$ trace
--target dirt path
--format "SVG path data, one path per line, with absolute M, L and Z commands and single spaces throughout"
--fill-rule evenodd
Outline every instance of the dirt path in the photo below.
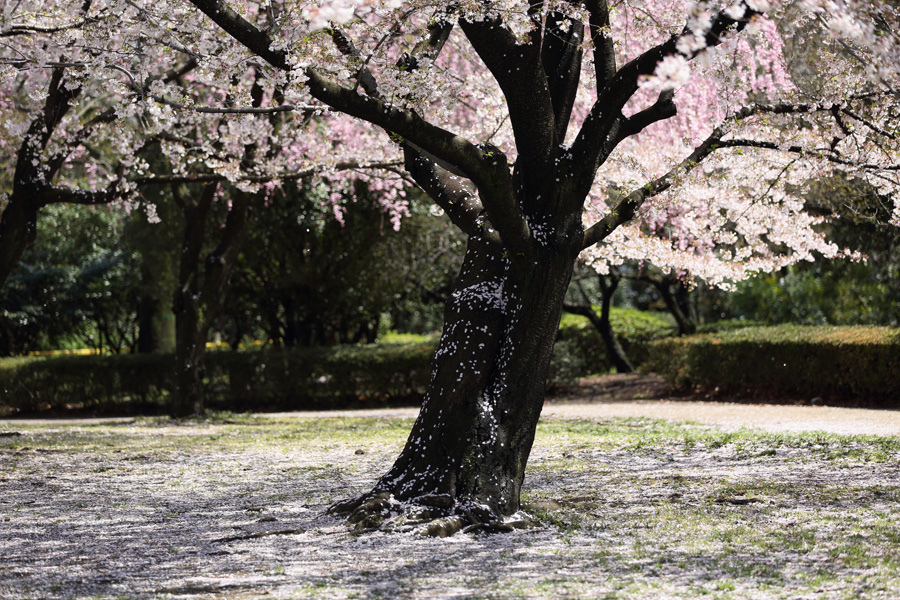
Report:
M 679 422 L 687 421 L 730 429 L 757 428 L 772 432 L 822 431 L 845 435 L 867 435 L 900 436 L 900 411 L 832 407 L 747 404 L 664 399 L 596 402 L 549 400 L 541 413 L 546 417 L 573 419 L 604 419 L 616 417 L 643 417 L 664 419 Z M 269 415 L 275 417 L 319 418 L 328 416 L 391 417 L 415 417 L 419 410 L 414 408 L 346 411 L 280 413 Z
M 671 396 L 664 380 L 655 374 L 614 374 L 584 379 L 577 385 L 567 387 L 546 402 L 542 414 L 547 417 L 574 419 L 603 419 L 617 417 L 643 417 L 664 419 L 672 421 L 688 421 L 730 429 L 757 428 L 773 432 L 822 431 L 845 435 L 881 435 L 900 436 L 900 411 L 822 406 L 802 406 L 779 404 L 756 404 L 702 401 Z M 415 417 L 419 409 L 414 408 L 376 410 L 340 411 L 341 416 L 376 416 Z M 337 415 L 333 412 L 298 412 L 273 415 L 313 418 Z
M 756 404 L 702 401 L 680 398 L 670 395 L 664 381 L 656 375 L 610 375 L 586 379 L 576 386 L 570 386 L 548 400 L 543 411 L 543 416 L 572 419 L 602 419 L 616 417 L 643 417 L 692 422 L 731 429 L 746 427 L 778 432 L 822 431 L 846 435 L 883 435 L 900 436 L 900 410 L 891 410 L 774 404 Z M 353 416 L 415 418 L 419 408 L 403 408 L 265 413 L 261 416 L 312 418 Z M 60 424 L 127 423 L 131 418 L 26 420 L 18 419 L 0 420 L 0 424 L 36 424 L 52 422 Z

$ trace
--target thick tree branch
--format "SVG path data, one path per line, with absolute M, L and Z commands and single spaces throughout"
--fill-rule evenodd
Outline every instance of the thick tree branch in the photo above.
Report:
M 718 147 L 725 132 L 724 128 L 718 127 L 687 158 L 665 174 L 642 187 L 630 193 L 617 203 L 607 216 L 587 229 L 584 236 L 583 248 L 587 248 L 603 240 L 621 225 L 631 220 L 645 200 L 668 189 L 677 179 L 697 166 L 701 161 Z
M 647 108 L 626 119 L 621 134 L 623 138 L 640 133 L 644 129 L 650 125 L 659 121 L 667 119 L 677 114 L 677 108 L 674 102 L 674 90 L 664 90 L 660 94 L 657 100 L 654 104 Z
M 459 168 L 480 187 L 480 183 L 487 183 L 487 170 L 482 168 L 483 154 L 474 144 L 439 127 L 432 125 L 413 112 L 393 106 L 379 99 L 360 96 L 355 90 L 345 88 L 312 68 L 308 68 L 305 72 L 308 78 L 308 87 L 314 97 L 338 110 L 367 121 L 403 137 L 430 154 Z M 291 67 L 285 52 L 271 49 L 271 39 L 233 10 L 222 0 L 189 0 L 198 8 L 237 41 L 274 66 L 285 71 L 290 71 Z
M 274 67 L 284 71 L 291 71 L 291 66 L 287 57 L 287 53 L 281 50 L 275 50 L 271 48 L 272 41 L 266 32 L 262 31 L 247 21 L 222 0 L 190 0 L 191 3 L 236 40 Z
M 519 44 L 514 36 L 499 19 L 476 22 L 461 20 L 460 25 L 469 41 L 502 90 L 506 101 L 519 155 L 517 161 L 525 171 L 539 170 L 546 167 L 558 145 L 554 140 L 555 121 L 552 101 L 547 77 L 541 59 L 541 44 L 539 39 L 531 43 Z
M 513 255 L 528 256 L 532 252 L 530 228 L 516 203 L 508 164 L 505 157 L 498 149 L 487 146 L 477 146 L 461 137 L 430 123 L 412 111 L 399 108 L 377 98 L 361 96 L 355 90 L 346 88 L 331 80 L 312 67 L 305 70 L 309 92 L 317 99 L 343 112 L 369 122 L 402 137 L 436 158 L 458 167 L 478 188 L 489 217 Z M 290 71 L 289 63 L 284 52 L 271 50 L 271 42 L 267 36 L 219 0 L 192 0 L 190 1 L 233 37 L 274 66 Z M 546 78 L 542 75 L 538 84 L 546 91 Z M 504 37 L 497 44 L 506 45 L 510 40 Z M 502 53 L 494 54 L 492 49 L 486 54 L 502 58 Z M 484 32 L 476 25 L 476 36 Z M 546 109 L 550 107 L 548 91 Z M 541 61 L 533 61 L 539 69 Z
M 489 235 L 482 218 L 484 209 L 478 197 L 469 190 L 458 177 L 443 169 L 407 145 L 404 150 L 406 170 L 411 174 L 414 180 L 447 214 L 453 223 L 467 235 L 479 235 L 497 243 L 502 243 L 496 231 Z
M 115 181 L 103 190 L 86 190 L 69 188 L 57 186 L 51 186 L 45 189 L 45 193 L 40 198 L 42 206 L 58 203 L 76 204 L 83 205 L 101 205 L 110 203 L 120 197 L 119 185 L 119 181 Z
M 411 111 L 399 108 L 379 99 L 365 97 L 326 78 L 311 68 L 307 73 L 309 77 L 308 86 L 313 96 L 325 103 L 341 111 L 374 124 L 409 140 L 431 154 L 459 167 L 477 184 L 487 176 L 482 166 L 484 154 L 478 147 L 463 138 L 430 123 Z
M 486 145 L 475 146 L 468 141 L 426 121 L 413 112 L 397 108 L 377 99 L 365 97 L 326 79 L 313 70 L 309 70 L 309 87 L 313 96 L 342 111 L 367 121 L 399 135 L 435 157 L 459 168 L 478 188 L 490 221 L 499 232 L 505 244 L 515 256 L 529 256 L 532 251 L 530 228 L 517 204 L 506 156 L 496 148 Z
M 616 65 L 614 41 L 611 34 L 609 12 L 607 0 L 586 0 L 585 5 L 589 12 L 589 29 L 594 48 L 594 63 L 596 86 L 598 90 L 604 89 L 612 79 L 616 72 Z
M 555 120 L 555 141 L 557 145 L 562 143 L 565 138 L 577 92 L 581 69 L 584 28 L 582 23 L 571 19 L 560 13 L 552 12 L 546 17 L 543 45 L 541 55 L 544 70 L 547 74 L 550 94 Z
M 731 31 L 739 32 L 759 13 L 751 9 L 742 0 L 738 6 L 742 9 L 739 17 L 734 9 L 719 12 L 712 20 L 709 29 L 703 33 L 704 48 L 694 49 L 694 45 L 682 45 L 678 41 L 697 35 L 686 28 L 682 33 L 648 50 L 619 69 L 598 94 L 598 98 L 588 115 L 572 147 L 573 163 L 579 166 L 579 179 L 592 178 L 596 170 L 614 148 L 616 143 L 610 144 L 611 131 L 620 119 L 621 110 L 639 88 L 641 77 L 652 75 L 660 61 L 669 56 L 680 56 L 690 61 L 703 50 L 720 44 L 726 32 Z

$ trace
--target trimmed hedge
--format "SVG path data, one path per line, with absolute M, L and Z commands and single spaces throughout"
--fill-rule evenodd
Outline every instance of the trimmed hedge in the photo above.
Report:
M 214 409 L 249 410 L 339 408 L 375 402 L 416 400 L 423 393 L 430 374 L 430 364 L 436 343 L 296 348 L 280 351 L 271 348 L 244 352 L 209 352 L 206 358 L 207 407 Z M 163 412 L 173 390 L 175 366 L 173 355 L 129 355 L 26 357 L 0 360 L 0 413 L 78 408 L 108 412 L 148 413 Z
M 586 375 L 607 373 L 615 368 L 607 357 L 605 346 L 599 333 L 586 317 L 572 314 L 563 314 L 551 365 L 549 379 L 551 383 L 570 383 Z M 676 332 L 674 324 L 668 319 L 660 314 L 625 308 L 612 307 L 610 314 L 611 325 L 623 349 L 635 367 L 639 368 L 649 357 L 649 341 L 672 335 Z
M 430 376 L 431 360 L 436 349 L 436 342 L 412 344 L 346 345 L 322 348 L 299 348 L 288 351 L 224 352 L 213 354 L 207 362 L 207 393 L 211 402 L 220 402 L 236 410 L 268 408 L 311 409 L 339 408 L 369 403 L 404 402 L 418 401 L 424 393 Z
M 237 352 L 215 350 L 206 354 L 206 406 L 218 410 L 287 410 L 339 408 L 377 404 L 418 402 L 426 388 L 437 341 L 414 343 L 392 343 L 278 350 L 270 348 Z M 27 357 L 0 359 L 0 415 L 21 412 L 76 409 L 107 413 L 164 413 L 173 391 L 175 366 L 173 355 L 128 355 Z M 584 317 L 565 315 L 551 365 L 550 382 L 565 383 L 589 374 L 611 370 L 599 335 Z M 648 355 L 647 341 L 673 332 L 671 324 L 660 317 L 634 310 L 614 308 L 610 318 L 623 346 L 637 365 Z
M 24 411 L 38 411 L 74 407 L 82 408 L 107 407 L 122 403 L 130 404 L 133 412 L 156 412 L 169 395 L 171 384 L 167 374 L 173 372 L 174 359 L 169 355 L 67 355 L 47 357 L 20 357 L 0 360 L 0 415 Z
M 709 334 L 658 340 L 650 343 L 651 353 L 648 367 L 664 375 L 677 389 L 715 391 L 743 396 L 778 396 L 784 399 L 843 401 L 895 405 L 900 404 L 900 329 L 881 327 L 843 327 L 783 325 L 764 327 L 750 327 Z

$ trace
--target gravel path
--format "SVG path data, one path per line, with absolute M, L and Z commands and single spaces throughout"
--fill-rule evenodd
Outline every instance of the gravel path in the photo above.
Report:
M 677 400 L 673 399 L 595 402 L 550 400 L 545 404 L 542 415 L 546 417 L 573 419 L 606 419 L 616 417 L 642 417 L 664 419 L 675 422 L 685 421 L 731 429 L 756 428 L 772 432 L 789 432 L 822 431 L 844 435 L 867 435 L 900 436 L 900 411 L 819 406 L 794 406 Z M 330 416 L 365 417 L 416 417 L 418 408 L 396 408 L 346 411 L 313 411 L 267 414 L 262 416 L 277 417 L 318 418 Z
M 658 418 L 676 422 L 687 421 L 734 430 L 745 427 L 774 432 L 822 431 L 845 435 L 879 435 L 900 436 L 900 410 L 872 409 L 776 404 L 756 404 L 703 401 L 679 398 L 670 395 L 662 379 L 655 375 L 632 374 L 596 377 L 583 381 L 581 385 L 568 388 L 561 395 L 548 399 L 543 411 L 543 416 L 572 419 L 605 419 L 615 417 L 637 417 Z M 265 413 L 260 415 L 274 418 L 369 417 L 395 417 L 414 418 L 418 413 L 418 407 L 403 408 Z M 65 424 L 128 423 L 132 418 L 116 418 L 68 419 L 7 419 L 0 422 L 10 424 Z

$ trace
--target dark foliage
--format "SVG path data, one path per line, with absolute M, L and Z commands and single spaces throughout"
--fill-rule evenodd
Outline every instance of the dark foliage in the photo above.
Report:
M 900 330 L 882 327 L 808 327 L 791 325 L 772 327 L 750 327 L 688 337 L 663 339 L 651 343 L 650 367 L 667 377 L 672 384 L 685 391 L 703 391 L 752 397 L 763 396 L 772 399 L 792 399 L 808 401 L 817 398 L 822 402 L 855 402 L 865 405 L 895 406 L 900 398 L 900 372 L 896 358 L 900 355 Z

